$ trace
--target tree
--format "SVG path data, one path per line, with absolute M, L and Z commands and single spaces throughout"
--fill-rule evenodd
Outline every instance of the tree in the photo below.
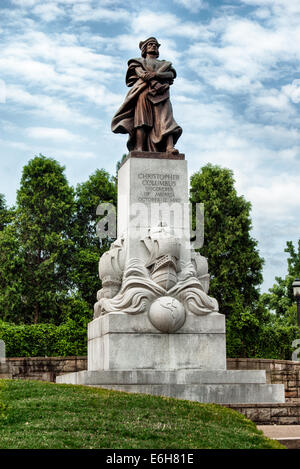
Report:
M 2 319 L 27 323 L 50 322 L 59 323 L 62 303 L 72 290 L 71 271 L 71 255 L 75 244 L 70 238 L 70 222 L 73 216 L 74 208 L 74 190 L 69 186 L 64 173 L 64 168 L 56 161 L 41 155 L 33 159 L 24 167 L 20 187 L 17 196 L 17 206 L 14 219 L 10 225 L 4 228 L 0 237 L 0 275 L 1 281 L 0 302 Z
M 251 204 L 245 200 L 243 196 L 238 196 L 234 184 L 233 171 L 209 164 L 191 177 L 191 203 L 204 203 L 205 238 L 201 253 L 208 259 L 211 278 L 210 294 L 218 300 L 220 308 L 220 312 L 229 317 L 235 314 L 240 314 L 249 308 L 253 313 L 259 298 L 259 286 L 262 281 L 262 272 L 263 260 L 260 256 L 257 247 L 257 241 L 251 237 L 251 220 L 250 216 Z
M 293 295 L 293 291 L 292 284 L 296 277 L 300 277 L 300 238 L 298 244 L 298 251 L 292 242 L 293 241 L 287 241 L 287 245 L 285 252 L 289 254 L 287 261 L 288 265 L 288 272 L 284 279 L 280 277 L 275 277 L 275 282 L 272 288 L 269 289 L 269 293 L 264 293 L 261 297 L 261 303 L 266 307 L 275 312 L 279 318 L 283 318 L 290 323 L 296 324 L 296 312 L 295 299 Z
M 72 260 L 72 270 L 73 280 L 81 297 L 92 307 L 96 300 L 96 295 L 97 291 L 101 286 L 98 274 L 98 262 L 100 257 L 109 247 L 111 243 L 111 239 L 103 239 L 101 245 L 95 229 L 100 217 L 95 214 L 99 203 L 108 202 L 116 206 L 116 201 L 117 197 L 115 181 L 105 170 L 101 169 L 96 171 L 87 181 L 77 186 L 76 191 L 76 207 L 72 230 L 72 238 L 75 244 L 75 248 Z
M 121 160 L 118 161 L 116 165 L 116 175 L 117 175 L 119 170 L 121 166 L 125 160 L 127 156 L 127 154 L 123 154 Z
M 0 230 L 1 232 L 6 224 L 6 220 L 7 212 L 6 206 L 5 199 L 3 194 L 0 194 Z
M 0 194 L 0 231 L 2 231 L 5 227 L 6 225 L 10 223 L 13 217 L 14 213 L 14 209 L 8 209 L 6 203 L 5 198 L 3 194 Z

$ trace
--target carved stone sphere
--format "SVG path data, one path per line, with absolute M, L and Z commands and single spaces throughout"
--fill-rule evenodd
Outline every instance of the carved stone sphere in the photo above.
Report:
M 164 296 L 159 298 L 152 303 L 149 310 L 149 318 L 153 326 L 157 329 L 163 332 L 167 333 L 171 333 L 176 331 L 181 328 L 185 321 L 185 310 L 183 305 L 176 299 L 172 297 L 168 296 Z

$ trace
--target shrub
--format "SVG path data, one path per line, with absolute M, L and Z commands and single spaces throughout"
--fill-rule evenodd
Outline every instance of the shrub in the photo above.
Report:
M 7 357 L 23 357 L 46 356 L 72 356 L 70 355 L 85 356 L 87 353 L 87 327 L 88 319 L 83 318 L 79 323 L 72 319 L 68 319 L 58 327 L 52 324 L 18 325 L 0 321 L 0 338 L 6 343 L 6 353 Z
M 300 338 L 300 332 L 298 326 L 285 323 L 275 317 L 271 317 L 268 321 L 256 323 L 248 316 L 246 321 L 237 323 L 229 319 L 227 322 L 227 332 L 226 336 L 227 340 L 227 356 L 233 358 L 239 357 L 272 359 L 291 360 L 293 351 L 292 343 L 295 339 Z

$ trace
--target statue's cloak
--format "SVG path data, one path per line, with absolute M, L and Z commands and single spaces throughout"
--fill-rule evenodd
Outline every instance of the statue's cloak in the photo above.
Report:
M 144 58 L 135 58 L 128 61 L 128 68 L 126 76 L 126 85 L 131 88 L 126 97 L 124 102 L 115 115 L 112 120 L 111 126 L 113 133 L 129 133 L 129 138 L 127 145 L 129 151 L 133 150 L 135 146 L 135 114 L 138 110 L 139 106 L 147 107 L 151 113 L 148 136 L 147 147 L 148 151 L 165 151 L 165 145 L 166 137 L 172 134 L 174 145 L 182 133 L 181 127 L 174 121 L 172 106 L 169 97 L 169 85 L 173 83 L 173 80 L 176 76 L 176 72 L 171 62 L 156 59 L 149 61 Z M 136 71 L 137 67 L 144 72 L 173 72 L 173 79 L 161 80 L 154 79 L 150 81 L 145 81 L 140 77 Z M 148 111 L 143 109 L 144 113 Z

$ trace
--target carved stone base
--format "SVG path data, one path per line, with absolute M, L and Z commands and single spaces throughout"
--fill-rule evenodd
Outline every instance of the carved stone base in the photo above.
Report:
M 218 313 L 212 313 L 201 318 L 189 313 L 184 324 L 177 332 L 168 334 L 161 332 L 152 325 L 146 314 L 130 315 L 122 313 L 110 313 L 96 319 L 89 323 L 88 334 L 88 370 L 113 370 L 144 369 L 169 370 L 188 369 L 219 370 L 226 370 L 225 317 Z
M 129 315 L 125 313 L 109 313 L 89 322 L 88 337 L 88 370 L 57 376 L 55 382 L 91 386 L 136 393 L 141 393 L 186 399 L 201 402 L 225 404 L 246 403 L 284 403 L 284 384 L 266 384 L 266 374 L 264 370 L 226 370 L 225 329 L 225 316 L 218 313 L 198 317 L 189 313 L 184 324 L 176 333 L 161 333 L 151 324 L 147 314 Z

